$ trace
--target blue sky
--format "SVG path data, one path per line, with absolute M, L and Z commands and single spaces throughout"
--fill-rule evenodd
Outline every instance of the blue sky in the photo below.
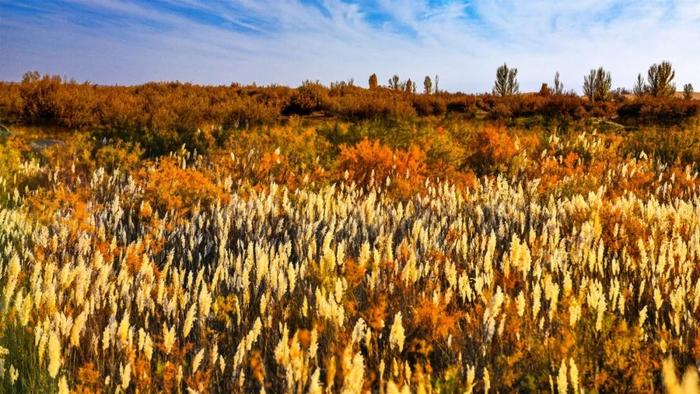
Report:
M 368 76 L 376 71 L 382 83 L 394 74 L 420 81 L 427 75 L 440 75 L 440 88 L 456 91 L 481 92 L 490 90 L 497 66 L 505 62 L 518 69 L 522 90 L 537 90 L 542 82 L 550 82 L 554 73 L 559 70 L 566 88 L 579 90 L 586 70 L 602 65 L 611 70 L 614 86 L 631 87 L 638 72 L 645 72 L 650 64 L 669 59 L 677 69 L 677 85 L 689 82 L 700 87 L 700 0 L 484 0 L 462 1 L 438 0 L 155 0 L 148 1 L 102 0 L 32 1 L 0 0 L 0 80 L 19 80 L 25 71 L 34 70 L 105 84 L 133 84 L 153 80 L 176 80 L 212 84 L 245 83 L 297 85 L 308 78 L 326 83 L 353 78 L 359 85 L 366 85 Z

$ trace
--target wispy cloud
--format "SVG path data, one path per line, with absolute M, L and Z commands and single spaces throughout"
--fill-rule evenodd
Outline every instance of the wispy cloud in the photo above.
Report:
M 202 0 L 71 0 L 22 3 L 0 0 L 0 79 L 18 79 L 24 71 L 35 69 L 101 83 L 138 83 L 150 80 L 185 80 L 203 83 L 247 82 L 297 84 L 306 79 L 318 79 L 324 82 L 353 78 L 362 84 L 373 71 L 384 81 L 394 74 L 420 81 L 424 75 L 439 74 L 441 87 L 453 90 L 489 91 L 496 66 L 505 61 L 518 68 L 522 88 L 534 91 L 558 70 L 569 88 L 579 88 L 584 72 L 601 64 L 610 69 L 616 86 L 630 86 L 636 75 L 652 63 L 667 59 L 676 64 L 678 83 L 694 82 L 700 86 L 700 47 L 694 44 L 700 41 L 700 3 L 694 0 L 581 0 L 574 2 L 550 0 L 480 0 L 466 1 L 430 0 L 243 0 L 212 1 Z

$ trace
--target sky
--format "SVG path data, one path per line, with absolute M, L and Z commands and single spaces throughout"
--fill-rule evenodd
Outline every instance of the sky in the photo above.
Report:
M 33 70 L 101 84 L 137 84 L 149 81 L 185 81 L 204 84 L 256 83 L 297 86 L 306 79 L 325 83 L 353 79 L 357 85 L 366 86 L 369 74 L 376 73 L 383 85 L 395 74 L 421 83 L 426 75 L 439 75 L 440 89 L 477 93 L 491 90 L 497 67 L 504 62 L 517 69 L 522 92 L 538 90 L 542 82 L 552 83 L 554 73 L 559 71 L 565 88 L 580 91 L 585 72 L 601 65 L 611 72 L 614 87 L 631 87 L 638 73 L 645 73 L 649 65 L 668 59 L 675 67 L 678 88 L 689 82 L 700 88 L 700 0 L 247 0 L 158 0 L 140 1 L 118 0 L 0 0 L 0 80 L 20 80 L 24 72 Z

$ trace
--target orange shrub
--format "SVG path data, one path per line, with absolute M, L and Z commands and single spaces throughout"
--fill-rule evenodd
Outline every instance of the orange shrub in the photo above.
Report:
M 174 210 L 175 212 L 188 213 L 199 203 L 206 205 L 219 201 L 226 202 L 229 198 L 222 186 L 216 184 L 201 172 L 193 168 L 181 168 L 173 158 L 167 158 L 161 160 L 155 167 L 138 170 L 136 177 L 143 182 L 145 198 L 154 206 L 166 211 Z
M 425 152 L 414 146 L 406 151 L 395 151 L 377 141 L 371 142 L 366 138 L 353 147 L 341 146 L 341 151 L 338 160 L 338 168 L 341 173 L 347 172 L 348 178 L 364 188 L 372 187 L 374 185 L 385 185 L 398 196 L 406 197 L 422 185 L 426 175 Z
M 516 147 L 508 131 L 503 126 L 492 126 L 488 125 L 476 133 L 475 137 L 471 143 L 471 149 L 473 153 L 468 157 L 468 164 L 480 175 L 485 175 L 497 170 L 502 171 L 506 170 L 509 166 L 511 160 L 517 153 Z

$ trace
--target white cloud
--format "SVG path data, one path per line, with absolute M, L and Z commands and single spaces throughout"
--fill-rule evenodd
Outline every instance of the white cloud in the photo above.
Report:
M 700 36 L 700 3 L 693 1 L 580 0 L 575 2 L 548 0 L 477 0 L 469 2 L 443 1 L 438 6 L 423 0 L 382 0 L 376 1 L 316 0 L 316 6 L 296 0 L 231 0 L 223 2 L 188 0 L 170 0 L 172 4 L 212 15 L 225 23 L 209 23 L 145 3 L 110 0 L 72 0 L 70 9 L 92 10 L 95 20 L 83 21 L 60 5 L 47 5 L 33 16 L 16 14 L 0 19 L 0 45 L 8 55 L 0 61 L 0 78 L 18 79 L 22 72 L 33 69 L 104 83 L 138 83 L 150 80 L 187 80 L 204 83 L 246 82 L 296 84 L 308 78 L 327 82 L 354 77 L 362 85 L 373 71 L 385 82 L 394 73 L 420 81 L 424 75 L 439 74 L 441 88 L 480 92 L 490 90 L 496 67 L 504 61 L 518 68 L 522 90 L 536 90 L 558 70 L 568 88 L 579 88 L 586 70 L 601 65 L 611 70 L 615 86 L 631 86 L 638 72 L 643 72 L 652 63 L 667 59 L 676 65 L 678 84 L 700 81 Z

